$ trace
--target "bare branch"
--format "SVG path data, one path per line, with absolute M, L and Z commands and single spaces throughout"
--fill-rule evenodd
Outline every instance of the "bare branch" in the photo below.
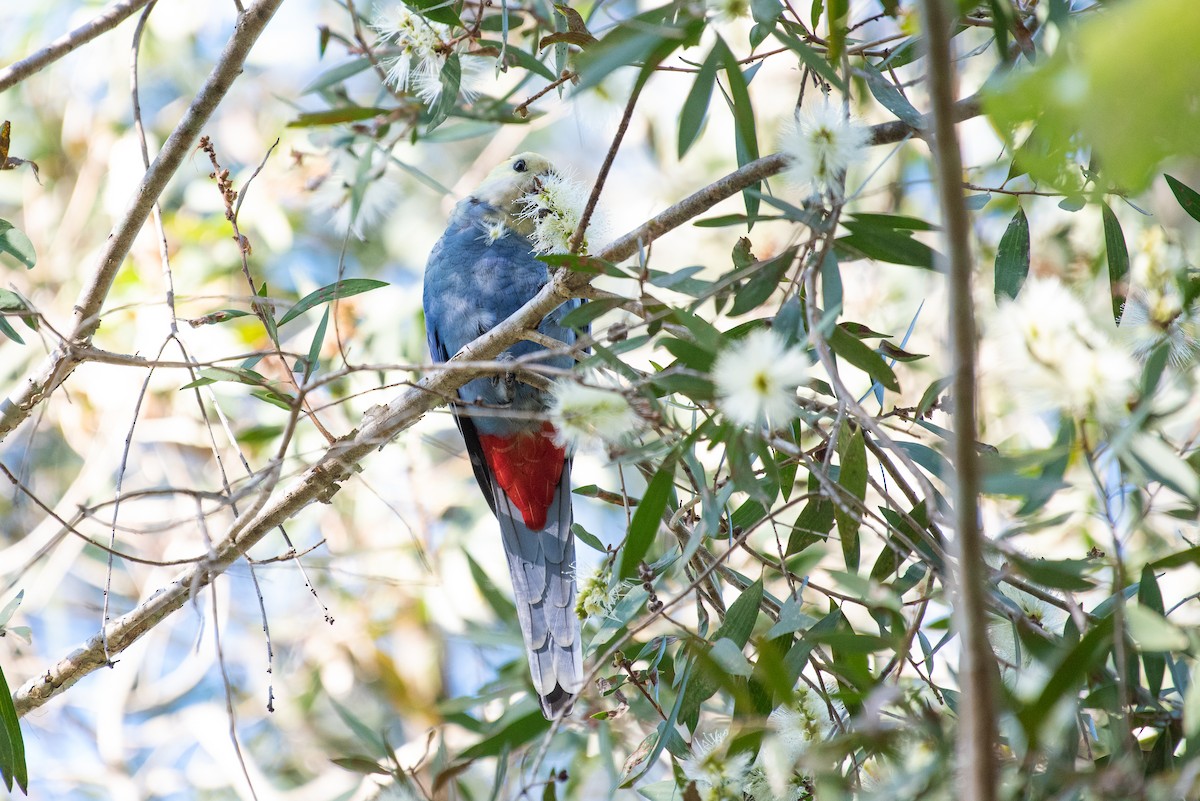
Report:
M 8 89 L 81 46 L 112 29 L 150 2 L 150 0 L 124 0 L 115 4 L 85 24 L 55 40 L 44 48 L 22 60 L 14 63 L 0 71 L 0 93 Z
M 205 83 L 147 171 L 126 212 L 111 233 L 74 307 L 74 327 L 68 338 L 73 345 L 87 345 L 99 326 L 101 309 L 116 276 L 158 198 L 193 147 L 201 131 L 238 76 L 251 49 L 284 0 L 261 0 L 238 18 L 234 32 Z M 49 355 L 33 377 L 28 378 L 0 404 L 0 440 L 25 419 L 33 408 L 56 389 L 80 362 L 69 347 L 60 346 Z
M 953 523 L 958 551 L 956 620 L 962 645 L 959 675 L 963 694 L 958 739 L 960 796 L 973 801 L 992 801 L 997 797 L 996 732 L 992 674 L 996 663 L 987 635 L 987 589 L 990 583 L 983 555 L 983 537 L 979 525 L 980 468 L 976 448 L 976 330 L 973 307 L 970 224 L 963 196 L 961 154 L 954 121 L 955 66 L 952 51 L 953 17 L 949 0 L 924 0 L 922 9 L 929 45 L 929 78 L 934 134 L 931 144 L 939 192 L 949 264 L 949 314 L 954 403 L 952 449 Z

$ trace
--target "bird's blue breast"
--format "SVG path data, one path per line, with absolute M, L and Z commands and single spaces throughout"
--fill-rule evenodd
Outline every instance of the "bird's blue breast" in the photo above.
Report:
M 532 298 L 550 279 L 546 265 L 535 258 L 529 240 L 509 229 L 500 239 L 493 236 L 495 222 L 501 215 L 492 207 L 471 197 L 459 203 L 451 216 L 447 230 L 432 251 L 426 268 L 423 300 L 431 354 L 445 361 L 467 344 L 511 315 Z M 541 423 L 529 416 L 544 411 L 548 402 L 546 394 L 526 384 L 499 376 L 474 379 L 459 390 L 460 397 L 469 403 L 478 403 L 482 408 L 468 411 L 481 434 L 506 435 L 540 427 Z M 568 344 L 575 341 L 574 332 L 557 324 L 563 314 L 580 303 L 573 301 L 548 314 L 539 327 L 541 333 Z M 504 352 L 500 358 L 514 358 L 545 349 L 540 345 L 523 340 Z M 569 369 L 574 360 L 566 355 L 547 357 L 546 364 Z

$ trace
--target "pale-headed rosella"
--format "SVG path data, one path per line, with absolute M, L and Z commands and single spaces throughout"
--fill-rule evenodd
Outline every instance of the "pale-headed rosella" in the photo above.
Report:
M 479 486 L 498 521 L 512 579 L 516 607 L 536 691 L 547 718 L 570 708 L 583 683 L 580 622 L 575 612 L 575 564 L 570 481 L 571 457 L 555 440 L 555 430 L 546 418 L 550 393 L 517 379 L 511 372 L 471 380 L 460 389 L 453 410 Z M 468 343 L 501 322 L 530 300 L 550 280 L 547 265 L 536 258 L 530 238 L 535 222 L 519 200 L 536 190 L 538 181 L 554 173 L 551 163 L 535 153 L 522 153 L 500 164 L 469 197 L 456 204 L 446 230 L 430 254 L 425 274 L 424 302 L 429 348 L 435 361 L 446 361 Z M 537 330 L 567 345 L 575 342 L 575 333 L 559 323 L 564 314 L 579 303 L 573 300 L 548 314 Z M 500 355 L 501 361 L 545 350 L 541 345 L 522 340 Z M 540 363 L 569 369 L 575 361 L 567 352 L 546 356 Z

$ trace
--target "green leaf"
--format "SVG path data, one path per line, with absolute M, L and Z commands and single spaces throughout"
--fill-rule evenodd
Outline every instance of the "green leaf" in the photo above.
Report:
M 889 390 L 899 391 L 900 387 L 896 375 L 879 354 L 840 327 L 835 326 L 828 338 L 829 345 L 837 355 L 865 372 Z
M 598 299 L 585 302 L 562 317 L 560 324 L 565 327 L 580 329 L 584 329 L 600 316 L 607 312 L 620 307 L 627 302 L 624 298 L 598 298 Z
M 655 539 L 664 511 L 673 492 L 674 474 L 674 466 L 669 463 L 663 465 L 651 480 L 643 496 L 636 507 L 624 545 L 621 547 L 618 567 L 616 573 L 619 580 L 628 579 L 636 575 L 639 563 L 644 559 Z
M 1169 186 L 1183 210 L 1196 221 L 1200 221 L 1200 194 L 1187 186 L 1170 175 L 1164 175 Z
M 1119 221 L 1110 207 L 1106 204 L 1102 204 L 1102 214 L 1112 307 L 1114 319 L 1120 317 L 1125 295 L 1125 284 L 1129 271 L 1130 264 L 1127 246 Z
M 195 373 L 200 377 L 179 388 L 184 390 L 207 385 L 223 381 L 234 382 L 256 387 L 267 387 L 269 383 L 265 376 L 249 368 L 237 367 L 213 367 L 200 369 Z
M 359 121 L 390 113 L 391 108 L 348 106 L 314 112 L 301 113 L 294 119 L 286 123 L 288 128 L 298 128 L 313 127 Z
M 330 315 L 330 308 L 327 306 L 314 334 L 304 365 L 304 379 L 306 383 L 315 370 L 318 363 L 320 352 L 325 336 Z
M 579 55 L 577 62 L 581 80 L 574 91 L 581 92 L 599 84 L 616 69 L 641 63 L 654 65 L 659 62 L 680 46 L 694 44 L 703 28 L 703 21 L 697 18 L 686 18 L 682 24 L 674 21 L 675 13 L 673 6 L 664 6 L 644 12 L 620 23 L 597 42 Z
M 845 93 L 846 85 L 841 76 L 830 66 L 829 62 L 801 40 L 785 33 L 781 27 L 777 27 L 773 33 L 781 42 L 798 56 L 803 63 L 840 91 Z
M 429 119 L 426 125 L 426 132 L 432 131 L 454 111 L 457 105 L 460 92 L 462 74 L 460 57 L 457 53 L 451 53 L 446 59 L 439 76 L 441 90 L 434 105 L 429 110 Z
M 549 728 L 550 723 L 539 710 L 508 722 L 504 722 L 495 733 L 462 752 L 461 760 L 470 761 L 485 757 L 495 756 L 505 749 L 511 749 L 529 742 Z
M 1049 680 L 1045 684 L 1038 698 L 1024 706 L 1019 716 L 1029 738 L 1034 742 L 1038 742 L 1042 724 L 1064 698 L 1070 697 L 1087 674 L 1103 663 L 1112 644 L 1113 630 L 1113 618 L 1109 616 L 1098 620 L 1070 650 L 1063 653 Z
M 709 652 L 709 657 L 723 670 L 731 675 L 749 677 L 753 671 L 753 667 L 742 651 L 730 638 L 721 638 L 715 642 Z
M 795 521 L 787 546 L 786 555 L 790 557 L 795 554 L 803 552 L 814 544 L 827 538 L 834 524 L 834 505 L 828 498 L 817 496 L 810 499 Z
M 658 342 L 682 364 L 689 368 L 702 372 L 710 371 L 717 355 L 692 341 L 665 337 Z
M 858 255 L 890 263 L 920 267 L 931 270 L 935 269 L 936 252 L 901 229 L 880 225 L 875 220 L 855 219 L 842 223 L 852 234 L 837 239 L 835 243 L 841 251 L 852 257 Z
M 1096 567 L 1092 560 L 1082 559 L 1075 560 L 1069 559 L 1052 560 L 1026 557 L 1012 553 L 1008 558 L 1010 564 L 1017 568 L 1017 572 L 1039 586 L 1071 592 L 1084 592 L 1095 588 L 1095 582 L 1086 575 Z
M 728 608 L 724 622 L 711 637 L 715 641 L 726 637 L 740 648 L 744 648 L 748 642 L 759 614 L 764 592 L 762 579 L 760 579 L 745 589 L 739 597 Z
M 850 223 L 847 227 L 858 229 L 865 225 L 903 231 L 938 231 L 938 226 L 920 218 L 891 214 L 856 212 L 842 221 Z
M 1192 467 L 1159 437 L 1151 434 L 1135 434 L 1129 443 L 1129 454 L 1134 462 L 1147 476 L 1193 501 L 1200 500 L 1200 481 Z
M 352 731 L 359 742 L 369 747 L 373 754 L 381 758 L 387 757 L 388 747 L 384 739 L 376 730 L 369 726 L 349 709 L 341 705 L 334 699 L 330 698 L 330 702 L 341 719 Z
M 500 591 L 490 577 L 468 552 L 466 555 L 469 569 L 477 589 L 491 608 L 498 620 L 505 621 L 515 620 L 516 610 L 514 604 L 504 593 Z
M 405 4 L 418 12 L 427 19 L 454 27 L 464 27 L 461 19 L 455 8 L 460 4 L 454 0 L 405 0 Z
M 1159 652 L 1164 651 L 1179 651 L 1187 648 L 1189 643 L 1187 635 L 1178 627 L 1171 623 L 1158 613 L 1139 605 L 1129 605 L 1126 609 L 1126 623 L 1129 633 L 1141 651 Z
M 865 442 L 861 428 L 854 428 L 852 432 L 849 425 L 844 423 L 839 436 L 837 445 L 840 467 L 838 483 L 848 494 L 860 501 L 865 499 L 868 475 Z M 859 531 L 862 519 L 856 510 L 843 510 L 842 505 L 834 503 L 834 515 L 837 523 L 846 570 L 852 572 L 858 571 L 860 556 Z
M 5 676 L 0 669 L 0 773 L 8 790 L 12 790 L 14 781 L 21 791 L 27 795 L 28 776 L 23 738 L 18 717 Z
M 321 304 L 369 291 L 387 285 L 386 282 L 370 279 L 347 279 L 318 289 L 303 298 L 288 310 L 276 324 L 281 326 L 307 311 Z
M 1188 753 L 1196 754 L 1200 745 L 1200 661 L 1197 661 L 1192 667 L 1187 688 L 1183 695 L 1183 706 L 1182 711 L 1183 729 L 1187 742 Z
M 22 345 L 26 344 L 23 339 L 11 325 L 4 316 L 0 316 L 0 332 L 9 339 Z
M 480 40 L 478 44 L 485 48 L 492 48 L 503 51 L 506 64 L 510 62 L 526 70 L 533 72 L 550 81 L 557 79 L 555 73 L 532 54 L 525 50 L 515 47 L 511 42 L 507 44 L 497 40 Z
M 1023 210 L 1019 206 L 1017 212 L 1010 221 L 1000 241 L 996 256 L 994 269 L 995 273 L 994 293 L 997 301 L 1005 297 L 1015 299 L 1027 277 L 1030 265 L 1030 234 L 1029 223 Z
M 36 264 L 36 255 L 32 243 L 24 233 L 5 220 L 0 219 L 0 253 L 7 253 L 21 263 L 28 269 L 32 269 Z
M 923 116 L 899 90 L 893 83 L 885 78 L 880 71 L 868 62 L 864 62 L 867 72 L 867 85 L 872 95 L 886 108 L 894 114 L 901 120 L 916 129 L 921 129 L 924 123 Z
M 593 534 L 587 531 L 583 526 L 578 523 L 573 523 L 571 527 L 572 534 L 578 539 L 593 549 L 603 554 L 607 554 L 607 550 L 603 543 Z
M 301 91 L 301 95 L 317 92 L 335 85 L 371 67 L 370 59 L 366 57 L 361 57 L 336 66 L 320 74 Z
M 381 775 L 385 775 L 389 774 L 389 770 L 377 761 L 373 759 L 363 756 L 348 756 L 344 757 L 331 758 L 331 762 L 346 770 L 365 775 L 377 774 Z
M 755 271 L 742 287 L 738 289 L 732 306 L 728 313 L 731 318 L 756 309 L 765 302 L 779 285 L 795 257 L 798 248 L 794 245 L 768 261 L 754 264 L 748 270 Z
M 721 55 L 718 48 L 714 46 L 702 64 L 681 109 L 678 136 L 678 158 L 682 159 L 698 137 L 708 110 L 715 81 L 718 62 Z
M 5 628 L 19 606 L 23 599 L 24 591 L 20 590 L 0 611 L 0 628 Z
M 755 119 L 748 88 L 748 83 L 739 65 L 736 57 L 722 39 L 718 37 L 713 49 L 723 62 L 729 85 L 730 101 L 735 123 L 735 150 L 739 167 L 759 158 L 759 153 Z M 755 184 L 742 191 L 747 216 L 752 218 L 758 215 L 760 200 L 757 193 L 760 184 Z
M 968 210 L 977 211 L 985 207 L 991 198 L 991 193 L 976 194 L 968 195 L 964 199 L 964 204 Z

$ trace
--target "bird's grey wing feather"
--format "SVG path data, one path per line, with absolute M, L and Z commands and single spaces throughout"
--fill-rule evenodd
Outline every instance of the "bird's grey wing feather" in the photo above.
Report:
M 570 459 L 565 464 L 543 531 L 530 531 L 501 488 L 493 482 L 491 489 L 497 500 L 496 510 L 513 584 L 515 602 L 523 633 L 533 680 L 545 715 L 552 717 L 571 705 L 583 684 L 580 622 L 575 613 L 575 546 L 571 530 Z

